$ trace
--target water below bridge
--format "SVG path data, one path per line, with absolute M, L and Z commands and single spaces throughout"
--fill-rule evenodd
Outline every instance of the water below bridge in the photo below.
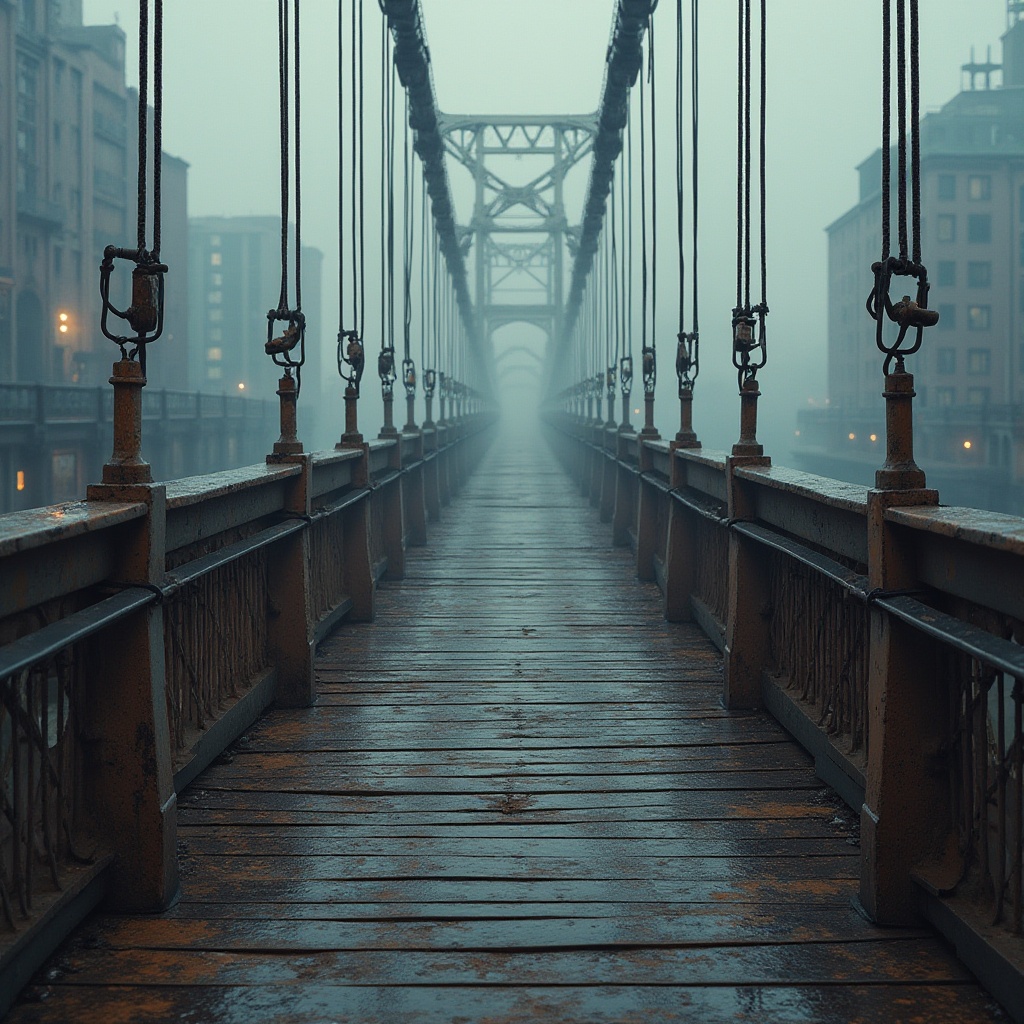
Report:
M 637 581 L 629 552 L 609 547 L 609 529 L 577 492 L 537 435 L 501 437 L 431 535 L 431 547 L 410 551 L 405 580 L 381 584 L 376 624 L 344 626 L 320 648 L 320 700 L 311 710 L 273 712 L 181 796 L 179 833 L 183 880 L 180 902 L 161 917 L 94 917 L 42 970 L 8 1019 L 22 1022 L 228 1022 L 587 1021 L 951 1022 L 1004 1019 L 943 943 L 926 930 L 878 929 L 852 909 L 859 869 L 855 817 L 815 777 L 811 761 L 767 715 L 723 711 L 719 653 L 696 627 L 664 624 L 657 587 Z

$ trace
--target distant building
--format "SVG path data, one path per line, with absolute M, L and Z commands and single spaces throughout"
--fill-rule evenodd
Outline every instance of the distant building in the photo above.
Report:
M 267 311 L 277 305 L 281 280 L 281 221 L 274 216 L 191 218 L 189 229 L 189 299 L 192 387 L 206 391 L 223 390 L 234 393 L 242 389 L 261 397 L 274 396 L 281 373 L 263 349 L 267 338 Z M 307 320 L 305 376 L 310 385 L 300 402 L 300 436 L 308 440 L 314 433 L 313 417 L 319 395 L 322 276 L 322 252 L 305 246 L 302 251 L 303 307 Z M 290 284 L 290 299 L 294 303 L 294 294 Z
M 0 3 L 0 139 L 14 141 L 0 146 L 0 380 L 71 382 L 86 373 L 99 316 L 97 289 L 99 254 L 105 243 L 124 240 L 127 227 L 127 144 L 124 70 L 125 36 L 117 26 L 83 27 L 80 0 L 20 0 L 19 4 Z
M 1010 0 L 1010 28 L 1003 38 L 1004 64 L 971 62 L 963 68 L 967 87 L 921 125 L 923 249 L 932 284 L 930 305 L 940 313 L 939 325 L 926 331 L 922 351 L 907 361 L 916 379 L 917 458 L 946 504 L 980 504 L 990 508 L 1024 513 L 1024 22 L 1020 3 Z M 867 483 L 884 460 L 884 417 L 882 357 L 872 343 L 873 327 L 863 307 L 872 285 L 871 265 L 880 254 L 881 150 L 860 165 L 860 201 L 829 227 L 828 409 L 805 411 L 800 418 L 800 441 L 793 454 L 805 468 Z M 992 77 L 1002 71 L 1001 87 L 993 88 Z

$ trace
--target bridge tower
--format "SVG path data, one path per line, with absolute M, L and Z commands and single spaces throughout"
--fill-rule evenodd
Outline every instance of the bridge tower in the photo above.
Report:
M 447 153 L 471 172 L 475 191 L 471 224 L 457 228 L 464 253 L 474 252 L 476 326 L 481 339 L 490 339 L 494 331 L 510 322 L 525 322 L 540 327 L 551 341 L 560 336 L 565 298 L 565 256 L 576 254 L 581 228 L 568 224 L 564 201 L 565 180 L 570 171 L 592 152 L 597 129 L 597 115 L 503 117 L 441 114 L 438 122 Z M 522 163 L 528 173 L 515 175 L 515 161 Z

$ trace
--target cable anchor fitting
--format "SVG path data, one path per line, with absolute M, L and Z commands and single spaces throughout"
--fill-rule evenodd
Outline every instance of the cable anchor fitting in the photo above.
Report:
M 130 249 L 107 245 L 100 267 L 100 292 L 102 304 L 101 329 L 103 335 L 120 347 L 122 359 L 136 360 L 137 355 L 145 376 L 145 346 L 159 339 L 163 333 L 165 308 L 165 275 L 169 268 L 160 262 L 154 254 L 144 249 Z M 135 265 L 132 275 L 132 302 L 126 310 L 119 310 L 110 300 L 110 287 L 116 260 L 132 261 Z M 125 336 L 114 334 L 108 326 L 111 315 L 128 324 L 135 335 Z
M 875 283 L 866 303 L 867 313 L 876 321 L 876 347 L 886 356 L 883 367 L 884 374 L 888 375 L 895 359 L 897 372 L 905 372 L 904 359 L 921 349 L 924 328 L 935 326 L 939 320 L 939 313 L 927 308 L 930 287 L 926 268 L 922 263 L 891 256 L 872 264 Z M 893 277 L 913 278 L 917 283 L 915 299 L 907 295 L 893 304 L 890 296 Z M 887 344 L 884 335 L 885 318 L 898 326 L 896 340 Z M 913 332 L 913 342 L 905 348 L 906 339 Z

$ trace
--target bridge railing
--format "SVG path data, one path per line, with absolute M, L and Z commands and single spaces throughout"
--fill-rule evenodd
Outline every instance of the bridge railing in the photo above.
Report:
M 175 794 L 246 730 L 270 704 L 305 705 L 315 701 L 314 650 L 341 619 L 371 620 L 378 579 L 403 576 L 405 545 L 426 542 L 426 524 L 449 501 L 487 443 L 488 418 L 468 415 L 444 425 L 353 449 L 329 451 L 164 484 L 90 488 L 90 500 L 0 516 L 0 907 L 0 1014 L 45 956 L 105 894 L 121 909 L 152 910 L 166 905 L 176 893 Z
M 724 703 L 733 709 L 766 706 L 814 757 L 818 773 L 862 816 L 861 900 L 869 915 L 884 923 L 905 923 L 926 916 L 948 935 L 969 965 L 1006 1006 L 1024 1006 L 1024 944 L 1021 940 L 1024 875 L 1024 587 L 1024 520 L 995 513 L 935 506 L 899 507 L 880 501 L 878 491 L 769 465 L 749 465 L 722 452 L 681 449 L 562 414 L 551 419 L 557 451 L 621 544 L 632 547 L 639 577 L 659 583 L 668 620 L 698 622 L 725 657 Z

